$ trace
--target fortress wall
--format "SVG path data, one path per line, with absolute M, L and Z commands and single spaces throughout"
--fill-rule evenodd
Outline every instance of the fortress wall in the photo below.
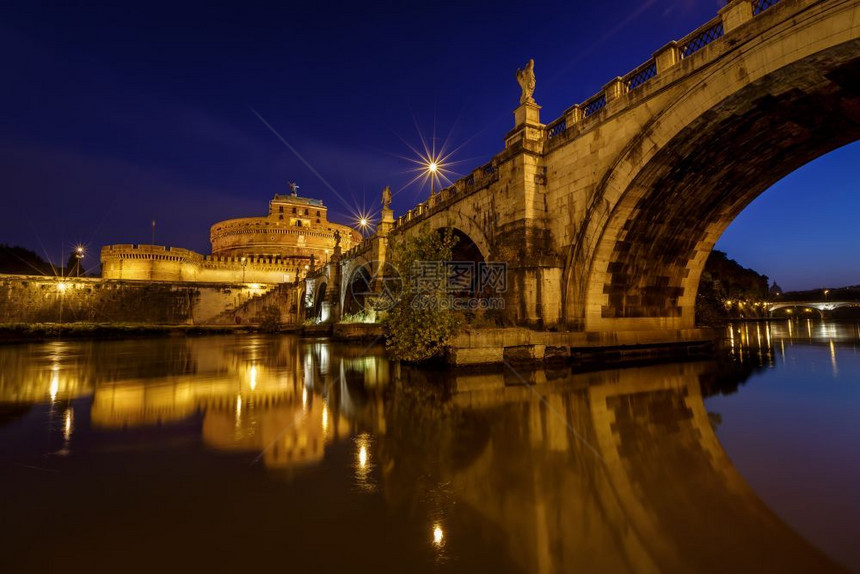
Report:
M 244 218 L 220 222 L 212 226 L 211 239 L 213 255 L 232 256 L 256 254 L 277 254 L 287 257 L 308 257 L 312 254 L 319 260 L 324 259 L 333 250 L 335 229 L 340 232 L 342 249 L 348 249 L 360 239 L 360 234 L 348 226 L 327 222 L 299 227 L 290 224 L 286 221 L 273 220 L 269 218 Z
M 204 256 L 186 249 L 147 245 L 136 245 L 122 244 L 103 247 L 101 255 L 103 279 L 142 281 L 240 283 L 255 283 L 274 284 L 294 281 L 297 273 L 303 271 L 303 266 L 293 261 L 250 255 L 244 258 L 237 256 Z
M 241 308 L 249 302 L 261 297 L 272 290 L 271 286 L 249 287 L 245 285 L 232 284 L 230 285 L 223 284 L 216 286 L 206 286 L 199 289 L 198 298 L 192 312 L 192 319 L 195 324 L 209 323 L 226 324 L 234 324 L 233 311 Z M 250 315 L 243 312 L 239 314 L 246 323 L 257 315 Z
M 255 318 L 262 316 L 266 307 L 275 305 L 280 311 L 280 321 L 285 324 L 295 323 L 297 290 L 291 286 L 278 286 L 259 295 L 246 299 L 243 303 L 232 306 L 229 312 L 223 312 L 207 322 L 211 324 L 235 324 L 237 316 L 242 324 L 255 322 Z
M 160 324 L 206 324 L 225 314 L 270 291 L 272 285 L 254 286 L 220 283 L 125 281 L 96 278 L 60 278 L 43 276 L 9 275 L 0 274 L 0 323 L 62 322 L 133 323 Z

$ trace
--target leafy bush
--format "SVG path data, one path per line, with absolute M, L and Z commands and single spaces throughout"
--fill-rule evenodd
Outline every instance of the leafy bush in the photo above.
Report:
M 443 262 L 451 259 L 453 247 L 457 239 L 450 228 L 441 231 L 431 230 L 425 226 L 413 237 L 392 237 L 388 251 L 391 255 L 389 262 L 401 273 L 402 281 L 401 296 L 385 317 L 386 348 L 395 359 L 410 362 L 420 362 L 441 355 L 459 329 L 459 321 L 453 312 L 444 307 L 433 303 L 446 296 L 446 286 L 444 280 L 434 283 L 426 281 L 424 276 L 418 281 L 422 262 Z

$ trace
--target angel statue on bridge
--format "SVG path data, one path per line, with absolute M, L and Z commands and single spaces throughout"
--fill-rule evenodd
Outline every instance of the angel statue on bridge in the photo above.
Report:
M 522 90 L 520 101 L 520 104 L 533 103 L 535 102 L 534 98 L 532 97 L 536 83 L 534 71 L 534 60 L 531 58 L 525 68 L 518 69 L 516 73 L 516 78 Z
M 385 186 L 382 192 L 382 203 L 384 209 L 390 209 L 390 205 L 392 200 L 392 196 L 391 191 L 389 186 Z

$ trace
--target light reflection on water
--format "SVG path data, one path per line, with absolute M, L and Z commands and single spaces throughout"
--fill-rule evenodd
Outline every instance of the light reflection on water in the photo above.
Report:
M 147 570 L 167 563 L 195 569 L 253 568 L 281 564 L 288 551 L 291 567 L 314 570 L 433 571 L 758 571 L 764 563 L 778 570 L 838 571 L 833 558 L 860 569 L 860 553 L 823 522 L 856 533 L 856 494 L 808 485 L 804 490 L 776 470 L 780 463 L 768 452 L 793 461 L 789 472 L 799 474 L 812 463 L 829 470 L 821 449 L 846 466 L 843 481 L 860 479 L 860 469 L 849 465 L 856 429 L 838 417 L 860 405 L 855 383 L 859 370 L 857 326 L 784 322 L 735 324 L 727 333 L 727 361 L 667 364 L 585 373 L 560 369 L 524 374 L 527 380 L 541 382 L 530 389 L 506 372 L 444 373 L 411 370 L 388 362 L 379 351 L 289 337 L 221 337 L 110 342 L 61 342 L 0 348 L 0 484 L 9 492 L 0 539 L 0 553 L 14 569 L 51 570 L 86 563 L 88 571 Z M 827 442 L 796 438 L 797 432 L 815 436 L 819 427 L 782 399 L 792 392 L 843 433 Z M 795 497 L 805 497 L 805 514 L 785 499 L 786 483 Z M 843 383 L 837 390 L 815 391 L 824 376 Z M 810 498 L 828 508 L 826 520 L 816 514 Z M 61 548 L 62 552 L 31 552 L 34 547 Z

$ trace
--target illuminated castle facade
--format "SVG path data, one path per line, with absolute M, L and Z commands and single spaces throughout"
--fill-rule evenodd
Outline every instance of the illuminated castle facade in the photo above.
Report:
M 301 197 L 293 193 L 289 195 L 276 195 L 269 203 L 268 216 L 232 219 L 215 223 L 210 230 L 212 255 L 204 255 L 182 248 L 147 245 L 117 244 L 103 247 L 101 253 L 102 277 L 108 279 L 240 283 L 280 283 L 293 281 L 310 267 L 312 258 L 316 265 L 327 262 L 333 252 L 339 235 L 340 247 L 344 252 L 361 240 L 361 234 L 347 226 L 329 222 L 327 218 L 327 209 L 321 200 Z

